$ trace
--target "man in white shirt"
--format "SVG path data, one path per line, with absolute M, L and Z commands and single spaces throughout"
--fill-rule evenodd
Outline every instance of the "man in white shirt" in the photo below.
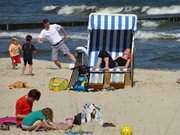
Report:
M 41 32 L 38 38 L 38 42 L 41 43 L 43 43 L 44 39 L 48 40 L 50 42 L 52 50 L 52 61 L 60 68 L 62 68 L 61 63 L 59 59 L 59 51 L 63 52 L 65 56 L 66 54 L 74 63 L 76 62 L 76 58 L 74 56 L 70 51 L 68 47 L 66 45 L 64 41 L 67 37 L 67 33 L 65 31 L 63 27 L 57 24 L 52 24 L 51 26 L 48 20 L 49 19 L 44 19 L 43 22 L 44 29 Z M 64 38 L 62 38 L 59 32 L 60 31 L 62 31 L 64 35 Z

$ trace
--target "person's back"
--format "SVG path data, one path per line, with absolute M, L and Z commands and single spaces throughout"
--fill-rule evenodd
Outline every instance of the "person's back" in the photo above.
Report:
M 43 111 L 34 111 L 36 112 L 32 112 L 25 117 L 22 122 L 22 125 L 31 126 L 37 121 L 40 120 L 44 121 L 42 120 L 46 120 L 46 116 L 41 112 Z
M 17 127 L 20 127 L 23 119 L 31 112 L 32 112 L 33 103 L 35 100 L 38 101 L 41 95 L 41 94 L 37 89 L 33 89 L 29 91 L 28 94 L 19 98 L 16 103 L 16 119 Z
M 33 103 L 29 102 L 28 101 L 27 96 L 23 96 L 17 100 L 16 105 L 16 115 L 21 115 L 25 116 L 29 114 L 32 110 Z M 21 125 L 22 119 L 21 119 L 17 117 L 16 116 L 17 127 Z

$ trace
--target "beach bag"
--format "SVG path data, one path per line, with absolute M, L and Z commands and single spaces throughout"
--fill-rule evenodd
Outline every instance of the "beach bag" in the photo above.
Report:
M 88 77 L 84 75 L 80 75 L 78 79 L 74 85 L 73 86 L 72 90 L 77 91 L 88 91 Z
M 68 80 L 66 79 L 61 78 L 57 77 L 53 77 L 55 78 L 51 78 L 49 82 L 49 90 L 55 92 L 57 92 L 67 90 L 68 86 Z

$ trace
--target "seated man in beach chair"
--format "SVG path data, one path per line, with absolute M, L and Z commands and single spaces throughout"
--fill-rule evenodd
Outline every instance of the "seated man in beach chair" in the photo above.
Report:
M 106 69 L 113 68 L 117 67 L 122 66 L 126 68 L 128 68 L 130 64 L 131 60 L 131 52 L 130 48 L 126 48 L 123 54 L 123 56 L 119 56 L 114 59 L 112 59 L 111 55 L 106 51 L 101 50 L 99 53 L 98 57 L 98 61 L 96 67 L 95 66 L 96 70 L 98 68 L 102 68 Z

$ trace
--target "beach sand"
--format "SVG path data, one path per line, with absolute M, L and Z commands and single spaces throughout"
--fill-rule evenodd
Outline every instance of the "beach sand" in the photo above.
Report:
M 56 76 L 69 79 L 71 74 L 71 71 L 67 69 L 57 69 L 55 65 L 50 61 L 34 60 L 34 70 L 35 76 L 27 76 L 21 75 L 22 64 L 18 70 L 11 70 L 11 62 L 9 58 L 0 58 L 0 117 L 7 116 L 11 116 L 15 114 L 15 103 L 18 98 L 28 93 L 28 89 L 20 89 L 10 90 L 7 88 L 8 84 L 18 81 L 23 81 L 27 82 L 35 88 L 39 89 L 42 93 L 40 100 L 34 104 L 33 110 L 37 110 L 47 106 L 53 109 L 55 116 L 55 121 L 58 122 L 64 121 L 65 117 L 71 117 L 81 111 L 83 103 L 94 103 L 100 105 L 103 111 L 103 117 L 105 122 L 112 122 L 118 126 L 114 128 L 104 128 L 96 123 L 91 123 L 80 126 L 74 127 L 73 130 L 77 130 L 82 129 L 88 131 L 93 131 L 93 135 L 120 135 L 119 131 L 120 127 L 126 124 L 133 128 L 133 135 L 179 135 L 180 133 L 180 95 L 180 85 L 176 84 L 176 81 L 180 74 L 180 71 L 156 70 L 135 69 L 135 86 L 132 88 L 128 87 L 124 89 L 113 91 L 93 92 L 87 93 L 68 91 L 54 93 L 48 90 L 48 83 L 51 77 L 55 77 Z M 29 134 L 36 135 L 34 134 L 43 135 L 57 135 L 64 134 L 64 131 L 33 132 L 31 133 L 23 131 L 14 127 L 12 127 L 10 131 L 0 131 L 0 135 L 25 135 Z

